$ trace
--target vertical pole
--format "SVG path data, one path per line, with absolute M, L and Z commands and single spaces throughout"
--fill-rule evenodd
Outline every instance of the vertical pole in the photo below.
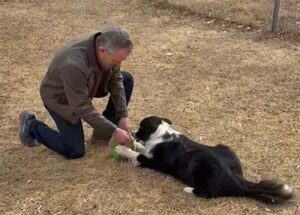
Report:
M 279 12 L 280 4 L 280 0 L 275 0 L 274 10 L 273 12 L 272 27 L 272 33 L 275 33 L 276 31 L 278 20 Z

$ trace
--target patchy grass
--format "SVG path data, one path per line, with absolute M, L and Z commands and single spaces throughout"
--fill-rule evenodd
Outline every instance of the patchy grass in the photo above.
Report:
M 298 50 L 285 48 L 279 41 L 253 41 L 251 35 L 238 31 L 225 31 L 207 27 L 196 18 L 152 7 L 140 0 L 122 1 L 112 0 L 94 1 L 62 0 L 42 1 L 5 1 L 0 8 L 0 90 L 0 122 L 1 126 L 0 145 L 0 214 L 206 214 L 274 214 L 291 215 L 300 214 L 298 195 L 292 202 L 276 207 L 268 206 L 246 198 L 221 198 L 208 200 L 189 196 L 183 192 L 181 183 L 159 173 L 143 169 L 137 169 L 127 164 L 110 159 L 107 149 L 87 144 L 87 154 L 83 159 L 69 161 L 42 146 L 34 148 L 25 148 L 18 141 L 18 115 L 21 110 L 31 108 L 36 111 L 38 118 L 54 126 L 41 102 L 38 92 L 40 81 L 47 68 L 47 59 L 56 48 L 77 35 L 92 31 L 107 23 L 114 23 L 124 26 L 131 33 L 135 46 L 134 53 L 122 68 L 132 72 L 136 80 L 135 89 L 129 111 L 134 129 L 141 119 L 152 114 L 160 115 L 172 119 L 177 129 L 196 139 L 210 145 L 221 143 L 231 146 L 239 155 L 247 178 L 255 181 L 265 178 L 277 178 L 294 186 L 297 195 L 300 186 L 299 133 L 300 124 L 299 111 L 300 101 L 299 78 L 300 56 Z M 100 111 L 105 104 L 105 100 L 94 101 Z M 91 127 L 84 125 L 87 138 L 91 132 Z

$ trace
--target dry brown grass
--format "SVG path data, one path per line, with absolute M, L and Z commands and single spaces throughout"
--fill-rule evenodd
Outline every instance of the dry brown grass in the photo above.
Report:
M 253 41 L 250 35 L 236 31 L 225 32 L 206 27 L 194 17 L 186 17 L 171 11 L 151 7 L 146 1 L 135 0 L 127 1 L 106 0 L 100 1 L 54 0 L 50 1 L 8 1 L 0 5 L 0 86 L 1 90 L 0 123 L 1 127 L 0 144 L 0 214 L 202 214 L 206 215 L 215 214 L 235 215 L 240 214 L 274 214 L 293 215 L 300 214 L 298 195 L 292 202 L 276 207 L 270 207 L 252 200 L 243 198 L 223 198 L 207 200 L 186 195 L 182 190 L 183 185 L 169 177 L 149 170 L 135 168 L 126 163 L 121 163 L 109 158 L 107 149 L 87 144 L 87 153 L 84 158 L 72 161 L 67 160 L 43 147 L 29 148 L 22 147 L 17 138 L 18 131 L 17 116 L 20 111 L 29 107 L 35 110 L 39 118 L 53 125 L 39 98 L 38 91 L 39 83 L 47 67 L 45 62 L 51 53 L 64 42 L 76 35 L 91 31 L 106 23 L 114 23 L 124 26 L 131 33 L 135 46 L 134 54 L 122 67 L 132 72 L 136 80 L 135 90 L 129 112 L 134 126 L 144 117 L 153 114 L 164 116 L 172 119 L 177 129 L 196 139 L 201 139 L 207 144 L 212 145 L 222 143 L 231 146 L 238 154 L 243 164 L 246 177 L 254 181 L 264 178 L 278 178 L 294 186 L 297 194 L 300 186 L 299 132 L 300 122 L 299 114 L 300 98 L 299 81 L 300 55 L 298 50 L 285 48 L 277 41 Z M 103 100 L 96 102 L 97 107 L 102 108 L 104 104 Z M 91 133 L 91 128 L 85 125 L 86 134 Z
M 190 10 L 203 17 L 210 18 L 212 21 L 216 19 L 238 24 L 239 28 L 248 27 L 262 29 L 262 31 L 266 32 L 271 30 L 271 25 L 274 6 L 274 1 L 266 0 L 253 0 L 251 1 L 241 0 L 170 0 L 153 0 L 158 2 L 173 5 Z M 294 38 L 300 38 L 300 2 L 296 0 L 285 0 L 281 2 L 280 15 L 278 24 L 279 26 L 278 33 L 288 35 Z

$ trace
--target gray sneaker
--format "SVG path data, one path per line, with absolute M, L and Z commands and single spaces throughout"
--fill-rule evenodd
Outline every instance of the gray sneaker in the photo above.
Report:
M 34 146 L 39 145 L 38 141 L 31 135 L 29 131 L 29 127 L 32 122 L 35 118 L 35 116 L 33 112 L 28 110 L 24 110 L 26 111 L 21 112 L 19 116 L 19 123 L 20 127 L 19 138 L 22 144 L 23 144 L 26 146 Z

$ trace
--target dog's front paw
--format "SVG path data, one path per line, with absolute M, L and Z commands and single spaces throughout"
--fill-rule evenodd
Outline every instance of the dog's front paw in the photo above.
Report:
M 139 154 L 138 152 L 131 150 L 131 149 L 121 145 L 117 145 L 119 146 L 116 146 L 116 153 L 121 156 L 128 159 L 133 165 L 137 166 L 139 165 L 139 161 L 138 163 L 137 158 Z
M 127 147 L 121 145 L 117 145 L 116 147 L 116 151 L 119 155 L 124 156 L 125 156 L 128 149 Z

